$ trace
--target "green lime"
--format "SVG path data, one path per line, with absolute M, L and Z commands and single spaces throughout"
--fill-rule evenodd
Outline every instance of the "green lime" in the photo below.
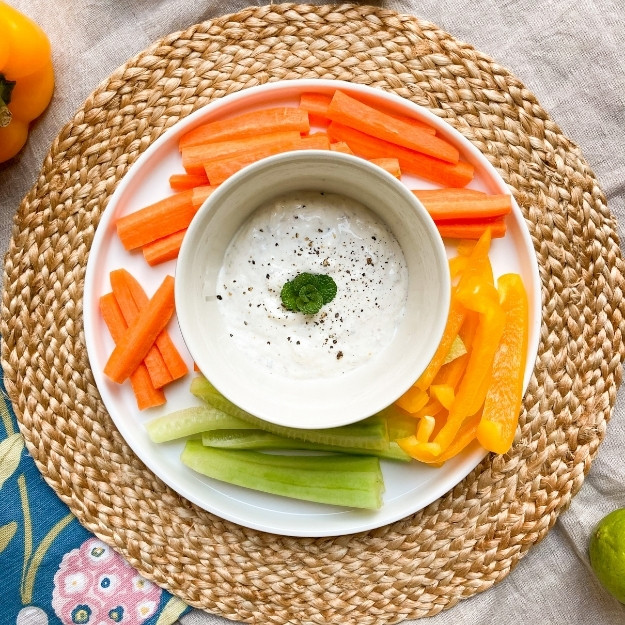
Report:
M 621 602 L 625 604 L 625 507 L 613 511 L 601 520 L 592 534 L 589 545 L 589 555 L 591 565 L 598 579 L 608 592 Z

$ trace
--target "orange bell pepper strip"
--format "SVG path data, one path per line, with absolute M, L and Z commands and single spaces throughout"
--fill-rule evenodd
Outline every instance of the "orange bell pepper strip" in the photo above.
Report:
M 420 419 L 419 424 L 417 428 L 416 434 L 416 438 L 419 443 L 424 443 L 428 441 L 433 432 L 436 425 L 436 419 L 432 416 L 426 415 Z
M 489 283 L 472 280 L 466 283 L 466 290 L 462 291 L 458 288 L 458 297 L 466 307 L 480 313 L 480 317 L 466 369 L 460 383 L 446 423 L 431 444 L 438 446 L 430 450 L 437 457 L 450 446 L 465 419 L 474 415 L 480 410 L 484 402 L 492 376 L 492 366 L 505 324 L 505 315 L 499 301 L 497 291 Z
M 464 283 L 479 276 L 493 284 L 492 271 L 488 255 L 491 239 L 490 231 L 488 229 L 472 248 L 467 262 L 460 277 L 459 283 L 452 292 L 447 322 L 441 341 L 432 359 L 415 384 L 420 390 L 427 390 L 441 368 L 450 349 L 463 324 L 466 314 L 466 308 L 457 296 L 460 289 L 466 289 Z
M 442 366 L 461 327 L 466 313 L 465 308 L 454 296 L 452 292 L 451 302 L 446 325 L 439 345 L 434 355 L 425 370 L 416 382 L 415 386 L 423 391 L 427 390 Z
M 26 142 L 30 122 L 41 115 L 51 100 L 54 84 L 54 77 L 49 40 L 41 28 L 27 17 L 0 0 L 0 162 L 4 162 L 16 155 Z
M 468 262 L 468 257 L 459 255 L 452 258 L 448 261 L 450 272 L 450 276 L 452 281 L 456 279 L 462 272 L 465 269 Z
M 476 439 L 477 430 L 481 417 L 481 411 L 463 422 L 454 439 L 445 451 L 439 454 L 436 453 L 438 446 L 434 443 L 425 442 L 419 435 L 419 428 L 415 435 L 396 440 L 397 444 L 408 454 L 415 459 L 424 463 L 435 466 L 439 466 L 459 453 L 472 442 Z M 431 423 L 423 424 L 423 435 L 430 429 Z
M 436 459 L 436 464 L 441 464 L 452 458 L 458 454 L 472 442 L 476 439 L 478 426 L 481 419 L 481 413 L 475 413 L 477 414 L 469 418 L 464 422 L 450 446 Z
M 467 289 L 468 287 L 467 283 L 471 283 L 477 280 L 486 284 L 494 285 L 494 281 L 492 268 L 488 254 L 492 238 L 490 229 L 487 229 L 472 248 L 465 266 L 462 271 L 458 285 L 458 290 Z
M 432 384 L 430 387 L 430 393 L 432 397 L 437 399 L 446 409 L 450 410 L 455 398 L 455 391 L 454 386 L 444 383 L 442 384 Z
M 432 442 L 426 442 L 417 438 L 417 433 L 408 437 L 400 438 L 395 441 L 401 449 L 413 458 L 421 462 L 428 463 L 438 463 L 438 456 L 440 456 L 440 446 Z
M 475 414 L 482 407 L 492 376 L 492 367 L 494 359 L 503 331 L 505 323 L 505 315 L 499 303 L 497 293 L 494 288 L 489 285 L 482 285 L 481 292 L 473 292 L 470 299 L 463 300 L 469 305 L 479 307 L 480 317 L 474 341 L 465 372 L 459 384 L 455 399 L 447 422 L 435 440 L 440 445 L 442 451 L 448 447 L 464 419 Z
M 442 411 L 446 409 L 444 407 L 438 400 L 434 399 L 427 403 L 428 404 L 418 411 L 411 415 L 415 418 L 420 419 L 425 416 L 430 416 L 435 417 Z
M 472 239 L 462 239 L 464 240 L 459 240 L 457 244 L 456 249 L 458 255 L 464 257 L 469 256 L 473 250 L 476 244 L 476 240 Z
M 395 405 L 409 413 L 413 414 L 423 408 L 428 403 L 429 399 L 428 393 L 414 386 L 413 386 L 395 401 Z
M 432 386 L 437 385 L 449 385 L 456 391 L 459 382 L 463 375 L 467 365 L 477 326 L 479 319 L 479 315 L 473 311 L 466 311 L 465 319 L 459 331 L 459 336 L 468 352 L 450 362 L 443 365 L 432 382 Z
M 521 277 L 517 274 L 506 274 L 497 279 L 501 305 L 505 315 L 505 325 L 500 344 L 495 355 L 493 366 L 492 381 L 486 397 L 481 421 L 477 430 L 477 437 L 483 447 L 490 451 L 501 454 L 506 453 L 512 445 L 521 407 L 528 337 L 528 299 Z
M 437 456 L 432 454 L 427 451 L 417 451 L 420 461 L 433 466 L 440 466 L 444 463 L 457 455 L 476 439 L 477 431 L 481 417 L 481 413 L 478 413 L 464 422 L 450 446 L 444 452 Z

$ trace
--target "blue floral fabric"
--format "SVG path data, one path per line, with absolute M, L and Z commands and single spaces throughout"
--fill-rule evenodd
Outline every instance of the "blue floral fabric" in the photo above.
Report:
M 81 624 L 170 625 L 189 609 L 184 603 L 142 577 L 118 554 L 83 528 L 66 506 L 45 482 L 25 449 L 10 402 L 6 398 L 6 392 L 0 370 L 0 575 L 3 594 L 0 625 L 66 625 Z

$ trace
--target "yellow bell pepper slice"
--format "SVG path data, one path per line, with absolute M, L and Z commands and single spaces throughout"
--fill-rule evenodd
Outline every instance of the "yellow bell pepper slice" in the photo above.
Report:
M 416 438 L 419 443 L 426 443 L 429 439 L 433 432 L 436 425 L 436 421 L 434 417 L 429 415 L 425 415 L 420 419 L 416 434 Z
M 449 384 L 433 384 L 430 388 L 430 395 L 438 400 L 445 408 L 449 410 L 453 404 L 455 397 L 455 391 L 453 386 Z
M 444 452 L 437 456 L 429 456 L 425 453 L 423 462 L 433 465 L 439 466 L 448 460 L 456 456 L 468 446 L 472 442 L 476 439 L 477 431 L 481 418 L 481 413 L 478 413 L 464 422 L 450 446 Z M 431 460 L 427 460 L 428 456 Z
M 43 112 L 51 100 L 54 84 L 54 75 L 49 41 L 42 29 L 30 19 L 7 4 L 0 1 L 0 163 L 18 154 L 28 137 L 29 123 Z
M 415 413 L 421 409 L 428 403 L 429 399 L 428 393 L 414 386 L 413 386 L 395 401 L 395 405 L 411 414 Z
M 505 325 L 502 337 L 494 359 L 492 381 L 485 399 L 483 414 L 477 430 L 477 438 L 485 449 L 501 454 L 506 453 L 512 445 L 521 407 L 528 338 L 528 299 L 521 277 L 517 274 L 506 274 L 497 279 L 501 305 L 505 316 Z

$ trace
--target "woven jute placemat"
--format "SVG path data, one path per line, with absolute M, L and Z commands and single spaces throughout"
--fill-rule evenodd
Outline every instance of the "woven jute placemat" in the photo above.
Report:
M 276 5 L 252 8 L 169 35 L 119 68 L 91 95 L 53 143 L 37 182 L 19 207 L 5 267 L 2 320 L 2 359 L 6 384 L 30 452 L 46 480 L 86 527 L 124 555 L 141 573 L 193 605 L 235 620 L 259 623 L 389 623 L 434 614 L 502 580 L 531 546 L 541 540 L 581 485 L 604 435 L 621 377 L 623 353 L 623 269 L 614 221 L 602 192 L 577 147 L 565 136 L 520 81 L 490 58 L 426 21 L 369 6 Z M 267 81 L 314 77 L 352 81 L 391 91 L 433 110 L 482 150 L 509 184 L 526 217 L 539 262 L 543 297 L 543 319 L 538 359 L 526 396 L 514 447 L 504 456 L 489 456 L 457 487 L 421 512 L 369 533 L 322 539 L 281 537 L 243 528 L 198 509 L 166 487 L 142 465 L 113 426 L 95 387 L 85 347 L 82 319 L 83 280 L 94 231 L 114 189 L 136 158 L 165 130 L 197 108 L 227 94 Z

